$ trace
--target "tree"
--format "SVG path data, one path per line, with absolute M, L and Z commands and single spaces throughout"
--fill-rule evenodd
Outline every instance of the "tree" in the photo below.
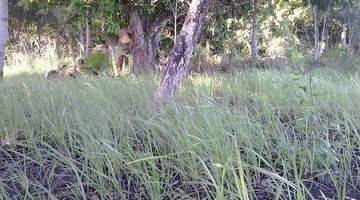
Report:
M 258 0 L 253 0 L 253 5 L 252 18 L 252 22 L 251 39 L 251 64 L 252 66 L 256 66 L 258 58 L 258 36 L 257 38 L 258 30 L 257 18 L 258 16 Z
M 190 5 L 187 16 L 184 23 L 179 36 L 170 56 L 169 60 L 166 66 L 165 76 L 164 77 L 156 91 L 155 98 L 158 105 L 162 103 L 173 96 L 176 92 L 179 86 L 181 81 L 187 70 L 192 53 L 195 46 L 201 33 L 207 11 L 210 4 L 212 0 L 193 0 Z
M 314 29 L 314 53 L 313 62 L 316 63 L 319 61 L 320 55 L 320 48 L 321 48 L 319 40 L 319 36 L 318 19 L 318 11 L 317 6 L 315 6 L 313 7 L 313 11 Z
M 130 13 L 131 25 L 132 29 L 133 41 L 132 53 L 133 61 L 133 67 L 136 72 L 142 72 L 151 71 L 155 70 L 156 58 L 158 54 L 159 50 L 158 49 L 159 41 L 161 37 L 162 31 L 165 26 L 170 19 L 171 14 L 170 12 L 166 12 L 157 16 L 155 20 L 150 22 L 145 23 L 148 18 L 143 17 L 141 18 L 138 11 L 135 10 Z
M 312 12 L 314 24 L 314 49 L 313 64 L 317 64 L 321 56 L 326 45 L 324 44 L 326 43 L 325 39 L 329 13 L 330 13 L 331 9 L 331 7 L 336 5 L 337 1 L 338 0 L 311 0 L 310 2 L 312 6 Z M 324 17 L 323 15 L 322 30 L 321 35 L 320 37 L 319 26 L 319 16 L 320 12 L 323 12 Z
M 133 68 L 135 72 L 151 71 L 155 69 L 156 58 L 159 52 L 159 43 L 164 28 L 171 19 L 172 13 L 168 5 L 168 0 L 148 1 L 150 0 L 127 0 L 125 1 L 111 0 L 96 1 L 92 0 L 87 1 L 79 0 L 56 1 L 54 0 L 45 1 L 37 0 L 22 0 L 28 4 L 37 5 L 42 12 L 50 12 L 53 7 L 62 6 L 68 8 L 67 14 L 72 24 L 84 25 L 87 37 L 85 47 L 89 53 L 93 43 L 92 40 L 96 40 L 96 36 L 103 37 L 97 41 L 103 42 L 108 41 L 110 37 L 116 37 L 120 29 L 128 29 L 133 41 L 131 49 L 131 53 L 133 58 Z M 107 32 L 106 36 L 101 32 Z M 180 5 L 186 5 L 184 3 Z
M 359 36 L 360 34 L 358 34 L 359 30 L 360 22 L 359 24 L 360 12 L 360 5 L 359 1 L 353 0 L 341 0 L 338 2 L 340 9 L 340 19 L 342 27 L 341 36 L 341 43 L 344 48 L 347 48 L 348 53 L 352 53 L 354 44 L 355 40 L 359 40 Z
M 85 53 L 86 55 L 90 55 L 93 45 L 92 32 L 92 28 L 91 17 L 88 15 L 86 18 L 86 40 Z
M 4 77 L 3 76 L 3 71 L 5 54 L 5 50 L 6 42 L 8 38 L 8 2 L 7 0 L 4 0 L 0 1 L 0 78 Z
M 68 53 L 73 56 L 75 44 L 81 44 L 81 48 L 84 47 L 89 52 L 92 50 L 86 47 L 91 46 L 93 37 L 83 37 L 86 36 L 92 36 L 90 31 L 91 29 L 84 30 L 91 34 L 84 34 L 81 28 L 86 28 L 86 21 L 89 11 L 94 7 L 98 8 L 100 4 L 96 1 L 86 1 L 78 0 L 60 1 L 20 0 L 15 0 L 10 2 L 10 15 L 11 23 L 10 27 L 17 27 L 10 30 L 12 34 L 11 36 L 12 42 L 17 42 L 31 38 L 35 35 L 39 40 L 34 42 L 40 44 L 40 40 L 41 36 L 46 35 L 43 39 L 55 39 L 57 49 L 60 52 Z M 88 45 L 85 44 L 85 40 L 91 43 Z M 79 38 L 83 38 L 83 41 L 77 41 Z M 98 20 L 98 18 L 90 18 L 93 20 Z M 68 52 L 63 47 L 67 47 Z M 25 39 L 24 35 L 28 36 Z M 34 29 L 37 31 L 34 33 Z

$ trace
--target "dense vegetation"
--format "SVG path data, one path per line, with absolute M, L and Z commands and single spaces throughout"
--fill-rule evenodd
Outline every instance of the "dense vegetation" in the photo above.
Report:
M 360 3 L 356 0 L 212 0 L 156 0 L 104 0 L 100 1 L 86 0 L 16 0 L 9 2 L 9 39 L 6 47 L 4 77 L 0 82 L 0 199 L 212 199 L 298 199 L 360 199 L 360 14 Z M 80 61 L 85 63 L 75 78 L 68 77 L 67 71 L 56 79 L 46 80 L 44 76 L 50 69 L 54 74 L 58 65 L 71 65 Z M 182 84 L 172 91 L 177 93 L 162 104 L 157 101 L 157 92 L 165 79 Z M 0 46 L 5 40 L 4 23 L 0 23 Z M 93 48 L 101 43 L 109 49 L 91 53 Z M 191 31 L 185 27 L 193 22 L 198 26 Z M 186 38 L 187 34 L 195 37 Z M 186 49 L 192 45 L 194 49 Z
M 360 35 L 358 33 L 360 29 L 360 5 L 358 0 L 277 0 L 257 1 L 229 0 L 225 1 L 214 1 L 210 8 L 198 49 L 195 53 L 194 62 L 199 65 L 205 65 L 219 63 L 219 59 L 208 60 L 215 56 L 226 57 L 225 61 L 230 60 L 235 67 L 241 62 L 246 61 L 254 54 L 258 54 L 258 59 L 279 58 L 291 58 L 291 51 L 298 51 L 305 57 L 311 60 L 317 49 L 320 54 L 340 45 L 351 53 L 357 52 L 359 48 Z M 9 23 L 10 41 L 11 47 L 7 50 L 22 51 L 28 54 L 36 53 L 44 44 L 55 43 L 57 53 L 62 57 L 76 57 L 84 54 L 87 48 L 91 48 L 96 44 L 104 43 L 113 44 L 120 30 L 135 26 L 130 15 L 132 11 L 136 11 L 143 26 L 144 40 L 148 42 L 153 35 L 151 25 L 164 19 L 165 27 L 159 28 L 159 50 L 154 57 L 161 57 L 168 54 L 176 37 L 179 33 L 188 7 L 188 1 L 173 0 L 145 1 L 117 1 L 113 0 L 97 1 L 70 0 L 64 1 L 40 1 L 18 0 L 10 2 L 9 15 Z M 314 44 L 317 37 L 318 44 Z
M 357 199 L 359 195 L 360 110 L 359 77 L 346 75 L 328 78 L 336 72 L 323 70 L 315 73 L 313 97 L 304 89 L 309 83 L 306 77 L 295 77 L 279 71 L 260 71 L 256 70 L 232 75 L 200 75 L 192 77 L 184 83 L 178 98 L 160 112 L 152 103 L 153 93 L 157 83 L 152 76 L 128 76 L 120 79 L 106 78 L 84 78 L 59 82 L 40 81 L 37 75 L 24 75 L 6 79 L 1 84 L 0 110 L 1 130 L 11 143 L 2 145 L 0 160 L 0 197 L 14 199 L 117 199 L 121 198 L 132 199 L 288 199 L 326 198 L 344 199 L 350 197 Z

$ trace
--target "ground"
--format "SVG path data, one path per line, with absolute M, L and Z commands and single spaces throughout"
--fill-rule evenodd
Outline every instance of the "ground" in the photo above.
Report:
M 8 77 L 0 82 L 0 199 L 205 199 L 360 199 L 360 78 L 357 74 L 347 75 L 335 70 L 321 68 L 314 71 L 310 87 L 310 76 L 295 73 L 291 71 L 259 70 L 242 71 L 233 74 L 201 75 L 192 75 L 185 80 L 176 98 L 165 107 L 155 108 L 153 98 L 155 89 L 160 78 L 153 75 L 135 76 L 130 75 L 113 78 L 104 76 L 50 81 L 44 80 L 42 76 L 34 74 Z

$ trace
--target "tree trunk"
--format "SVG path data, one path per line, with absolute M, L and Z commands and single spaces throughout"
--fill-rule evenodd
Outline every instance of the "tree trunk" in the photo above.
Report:
M 313 8 L 313 12 L 314 28 L 314 52 L 313 63 L 316 64 L 318 63 L 320 56 L 320 48 L 319 35 L 318 20 L 317 15 L 318 15 L 317 11 L 317 7 L 315 5 Z
M 85 45 L 85 39 L 84 34 L 83 27 L 81 24 L 79 27 L 79 48 L 80 46 L 79 51 L 79 53 L 82 57 L 84 53 L 84 47 L 86 50 Z
M 0 3 L 0 78 L 4 77 L 3 76 L 3 72 L 5 55 L 5 50 L 6 42 L 8 38 L 8 0 L 1 0 Z
M 353 54 L 353 40 L 352 42 L 353 34 L 354 34 L 353 27 L 350 25 L 352 24 L 350 20 L 349 19 L 348 25 L 349 23 L 348 30 L 349 34 L 348 38 L 347 49 L 348 54 Z
M 251 64 L 252 66 L 256 66 L 258 58 L 258 40 L 257 35 L 258 29 L 257 25 L 258 7 L 258 0 L 253 0 L 253 5 L 252 22 L 252 26 L 251 43 Z
M 325 14 L 323 21 L 323 25 L 321 38 L 320 49 L 319 56 L 321 57 L 322 54 L 326 47 L 326 42 L 325 37 L 327 29 L 328 17 L 330 11 L 328 10 L 330 9 L 328 9 Z
M 158 46 L 162 31 L 170 19 L 169 18 L 169 14 L 160 15 L 155 21 L 146 26 L 143 24 L 145 24 L 139 16 L 137 11 L 130 12 L 130 17 L 132 26 L 133 44 L 132 48 L 133 66 L 133 71 L 137 73 L 144 72 L 155 71 L 156 56 L 158 53 Z
M 137 12 L 135 11 L 131 13 L 130 12 L 130 17 L 132 25 L 133 33 L 133 45 L 132 49 L 133 65 L 133 71 L 138 73 L 146 71 L 151 71 L 154 69 L 155 65 L 155 60 L 154 49 L 152 49 L 150 45 L 149 47 L 149 42 L 145 35 L 143 22 L 141 20 Z
M 345 22 L 342 23 L 341 39 L 341 45 L 344 47 L 348 46 L 347 45 L 347 26 Z
M 86 41 L 85 54 L 88 55 L 91 53 L 93 47 L 92 34 L 92 25 L 89 14 L 88 14 L 86 22 Z
M 170 57 L 166 67 L 165 75 L 158 88 L 155 95 L 155 100 L 158 105 L 164 102 L 175 94 L 179 86 L 181 81 L 187 70 L 190 59 L 195 46 L 201 33 L 208 7 L 210 6 L 211 0 L 192 0 L 188 13 L 180 33 L 178 37 L 177 42 L 173 49 Z

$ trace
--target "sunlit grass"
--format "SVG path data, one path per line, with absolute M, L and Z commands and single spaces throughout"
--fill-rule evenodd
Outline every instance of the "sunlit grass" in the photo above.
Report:
M 7 49 L 6 57 L 6 61 L 4 71 L 6 77 L 17 75 L 25 73 L 45 73 L 50 70 L 57 68 L 59 64 L 64 63 L 68 64 L 72 62 L 71 58 L 60 58 L 56 50 L 56 46 L 51 43 L 48 44 L 39 49 L 33 49 L 31 50 L 27 47 L 21 45 L 15 46 Z
M 39 74 L 44 74 L 50 70 L 58 68 L 61 64 L 66 64 L 70 66 L 75 63 L 77 58 L 73 58 L 65 53 L 65 57 L 60 56 L 59 49 L 52 41 L 38 48 L 34 48 L 32 49 L 26 46 L 20 44 L 15 46 L 9 47 L 6 52 L 6 61 L 4 71 L 6 77 L 27 73 L 28 74 L 32 74 L 34 73 Z M 116 63 L 115 54 L 122 54 L 124 50 L 118 49 L 114 49 L 111 52 L 110 57 L 113 68 L 109 69 L 106 72 L 109 74 L 124 75 L 129 75 L 131 71 L 130 66 L 132 65 L 132 61 L 133 60 L 129 59 L 129 63 L 127 63 L 120 74 L 117 74 L 116 69 Z M 82 57 L 79 54 L 78 57 Z

